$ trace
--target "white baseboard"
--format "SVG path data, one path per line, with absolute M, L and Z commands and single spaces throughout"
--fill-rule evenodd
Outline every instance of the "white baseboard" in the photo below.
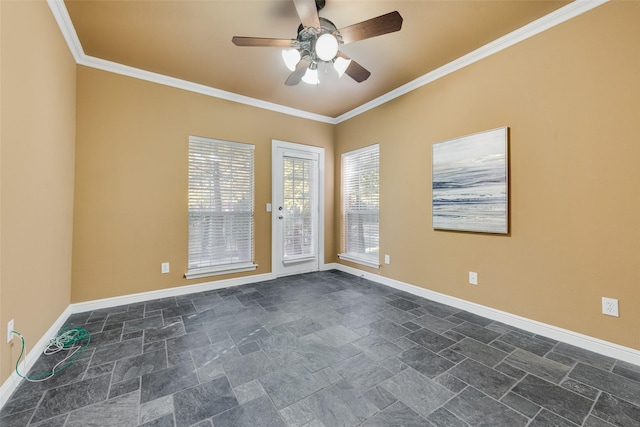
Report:
M 58 332 L 64 325 L 66 321 L 71 314 L 118 306 L 156 299 L 182 295 L 260 282 L 274 278 L 271 273 L 267 273 L 209 282 L 160 290 L 139 293 L 72 304 L 67 307 L 50 328 L 35 345 L 27 347 L 29 351 L 20 367 L 21 373 L 25 373 L 32 368 L 38 357 L 42 354 L 50 339 L 56 336 Z M 4 405 L 20 383 L 21 379 L 14 370 L 10 376 L 0 387 L 0 409 Z
M 245 276 L 236 278 L 219 280 L 196 284 L 151 291 L 108 298 L 78 303 L 71 304 L 72 313 L 79 313 L 98 309 L 107 308 L 164 298 L 212 290 L 255 283 L 272 279 L 273 275 L 269 273 Z
M 443 294 L 337 263 L 329 263 L 321 266 L 322 271 L 335 269 L 437 302 L 463 310 L 531 332 L 607 356 L 640 366 L 640 351 L 540 322 Z M 173 288 L 102 299 L 69 305 L 39 341 L 32 347 L 21 366 L 21 372 L 28 372 L 43 351 L 50 339 L 56 335 L 71 314 L 168 297 L 255 283 L 275 278 L 271 273 L 267 273 Z M 0 408 L 4 405 L 22 380 L 15 372 L 0 386 Z
M 72 313 L 71 306 L 68 306 L 35 345 L 27 347 L 28 351 L 30 349 L 19 366 L 20 373 L 25 375 L 33 366 L 48 344 L 51 338 L 55 337 L 63 326 L 65 321 Z M 6 381 L 0 387 L 0 409 L 4 405 L 20 383 L 21 379 L 14 369 L 12 373 Z M 14 337 L 14 345 L 20 345 L 17 337 Z
M 392 279 L 344 265 L 335 263 L 326 265 L 326 269 L 334 269 L 367 279 L 408 293 L 463 310 L 518 328 L 600 354 L 640 366 L 640 351 L 569 330 L 554 326 L 482 305 L 450 296 Z

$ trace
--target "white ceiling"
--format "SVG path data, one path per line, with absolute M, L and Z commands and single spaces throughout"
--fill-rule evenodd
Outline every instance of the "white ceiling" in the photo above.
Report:
M 397 32 L 345 45 L 340 49 L 373 73 L 368 80 L 358 83 L 347 76 L 338 79 L 332 69 L 320 73 L 321 81 L 317 87 L 301 83 L 295 86 L 284 86 L 289 73 L 282 62 L 279 47 L 237 47 L 230 41 L 233 35 L 295 39 L 299 20 L 292 0 L 225 0 L 175 1 L 50 0 L 50 5 L 73 50 L 79 63 L 139 77 L 268 108 L 279 109 L 292 114 L 333 122 L 388 99 L 524 39 L 592 8 L 600 2 L 541 0 L 420 0 L 398 1 L 376 0 L 328 0 L 319 15 L 333 21 L 340 28 L 396 10 L 403 16 L 403 28 Z

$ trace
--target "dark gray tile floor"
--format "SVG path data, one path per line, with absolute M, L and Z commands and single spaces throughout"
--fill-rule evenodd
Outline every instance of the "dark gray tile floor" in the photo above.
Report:
M 22 383 L 0 412 L 2 427 L 25 426 L 298 426 L 314 427 L 357 426 L 640 426 L 640 367 L 605 357 L 340 272 L 330 271 L 283 278 L 257 284 L 200 293 L 72 315 L 67 324 L 86 327 L 92 334 L 91 344 L 71 367 L 43 383 Z M 52 356 L 42 356 L 31 372 L 44 372 L 52 366 Z

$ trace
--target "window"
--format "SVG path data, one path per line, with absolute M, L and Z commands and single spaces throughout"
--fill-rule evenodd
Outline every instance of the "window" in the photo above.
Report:
M 343 218 L 342 239 L 344 250 L 339 256 L 343 259 L 374 267 L 379 267 L 379 144 L 342 154 L 342 210 Z
M 257 267 L 253 262 L 254 220 L 254 145 L 189 136 L 189 181 L 188 204 L 189 237 L 188 254 L 188 271 L 185 276 L 189 279 L 210 276 L 216 274 L 251 270 Z
M 296 262 L 310 258 L 315 258 L 316 250 L 314 226 L 314 217 L 317 212 L 317 202 L 314 194 L 316 185 L 315 179 L 316 162 L 310 159 L 295 157 L 289 157 L 285 155 L 283 159 L 283 218 L 283 262 Z

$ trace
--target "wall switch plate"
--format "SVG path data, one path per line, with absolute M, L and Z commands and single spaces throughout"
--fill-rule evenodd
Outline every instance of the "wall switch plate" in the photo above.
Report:
M 170 264 L 167 262 L 161 264 L 161 272 L 162 274 L 166 274 L 169 273 L 170 269 Z
M 615 317 L 619 317 L 618 299 L 617 301 L 617 299 L 602 297 L 602 312 L 603 314 Z
M 14 319 L 12 319 L 8 322 L 7 327 L 7 343 L 9 343 L 11 342 L 13 338 L 13 335 L 12 331 L 14 331 Z
M 384 260 L 385 264 L 390 264 L 390 254 L 389 256 L 388 254 L 384 256 Z
M 469 284 L 474 285 L 478 285 L 478 273 L 476 272 L 469 272 Z
M 266 212 L 272 212 L 272 205 L 271 203 L 267 203 L 266 206 Z

